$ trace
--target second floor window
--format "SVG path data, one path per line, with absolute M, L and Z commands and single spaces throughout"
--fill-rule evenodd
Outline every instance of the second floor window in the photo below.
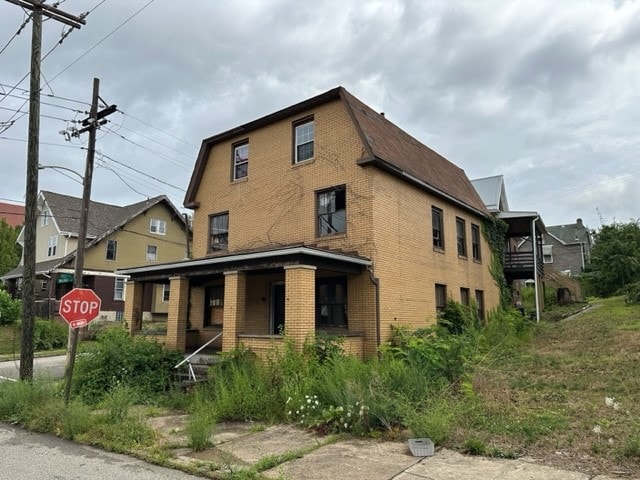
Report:
M 146 258 L 147 261 L 156 261 L 157 259 L 157 246 L 153 245 L 147 245 Z
M 443 218 L 443 211 L 436 207 L 432 207 L 432 225 L 433 245 L 435 248 L 444 249 L 444 241 Z
M 240 144 L 234 145 L 233 150 L 233 180 L 237 180 L 248 177 L 249 150 L 249 146 L 248 141 Z
M 472 253 L 473 259 L 477 261 L 481 260 L 480 236 L 480 230 L 479 225 L 471 224 L 471 231 Z
M 153 217 L 150 221 L 150 232 L 153 233 L 161 235 L 165 235 L 166 233 L 166 222 L 165 220 L 157 219 L 153 219 Z
M 52 257 L 56 255 L 58 238 L 57 236 L 52 236 L 48 238 L 48 242 L 47 255 L 48 257 Z
M 322 236 L 337 233 L 344 233 L 346 230 L 346 190 L 345 186 L 340 186 L 329 190 L 318 192 L 317 197 L 317 227 L 318 235 Z
M 315 135 L 314 130 L 314 123 L 313 119 L 303 121 L 295 125 L 294 130 L 294 163 L 299 163 L 314 158 L 314 139 Z
M 114 300 L 119 301 L 124 301 L 125 299 L 125 278 L 123 277 L 116 277 L 115 281 L 114 290 Z
M 466 245 L 466 223 L 464 219 L 457 217 L 456 220 L 456 229 L 457 249 L 458 255 L 466 257 L 467 256 Z
M 117 241 L 115 240 L 109 240 L 107 241 L 106 252 L 106 260 L 109 261 L 114 261 L 116 260 L 117 252 Z
M 210 216 L 210 232 L 209 251 L 228 250 L 228 234 L 229 214 L 227 212 Z

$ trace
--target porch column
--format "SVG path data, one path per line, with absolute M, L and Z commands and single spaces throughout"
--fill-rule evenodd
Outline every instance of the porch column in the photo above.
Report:
M 141 330 L 142 326 L 143 289 L 144 284 L 140 282 L 136 282 L 129 280 L 126 282 L 124 314 L 124 318 L 127 323 L 127 328 L 130 333 L 136 332 Z
M 297 349 L 302 350 L 305 341 L 315 341 L 315 279 L 316 267 L 307 265 L 291 265 L 284 267 L 285 271 L 285 334 L 293 339 Z
M 189 293 L 189 279 L 177 276 L 179 277 L 170 277 L 170 287 L 168 311 L 166 341 L 165 346 L 170 349 L 177 349 L 184 352 L 186 345 L 186 337 Z
M 223 352 L 233 350 L 239 346 L 238 338 L 238 334 L 244 333 L 246 306 L 246 273 L 237 271 L 229 271 L 224 273 L 225 278 L 224 293 L 223 327 L 222 344 L 222 348 Z

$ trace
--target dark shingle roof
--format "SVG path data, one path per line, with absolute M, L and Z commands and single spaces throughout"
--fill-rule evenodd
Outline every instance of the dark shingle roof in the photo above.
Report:
M 590 234 L 588 228 L 584 226 L 581 219 L 578 219 L 576 223 L 563 225 L 547 226 L 547 232 L 564 244 L 569 244 L 590 243 Z
M 349 111 L 367 151 L 361 159 L 356 159 L 361 166 L 374 165 L 419 186 L 483 215 L 487 214 L 486 207 L 467 177 L 463 170 L 423 144 L 353 96 L 342 87 L 337 87 L 320 95 L 227 131 L 221 133 L 203 140 L 186 196 L 184 206 L 191 208 L 196 206 L 195 199 L 209 155 L 210 149 L 217 143 L 242 135 L 280 120 L 293 116 L 329 102 L 339 100 L 343 102 Z

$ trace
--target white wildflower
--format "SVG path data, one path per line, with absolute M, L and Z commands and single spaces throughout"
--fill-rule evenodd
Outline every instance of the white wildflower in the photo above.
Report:
M 601 426 L 597 425 L 592 428 L 594 429 L 592 429 L 595 434 L 600 435 L 602 433 L 602 429 Z
M 614 443 L 614 442 L 613 438 L 609 438 L 608 441 L 609 445 L 613 445 Z
M 605 403 L 607 407 L 613 407 L 615 403 L 615 398 L 613 397 L 605 397 Z
M 616 411 L 618 411 L 620 408 L 620 406 L 618 402 L 614 402 L 614 405 L 613 403 L 612 408 Z
M 348 425 L 345 421 L 344 426 L 345 429 L 348 428 Z

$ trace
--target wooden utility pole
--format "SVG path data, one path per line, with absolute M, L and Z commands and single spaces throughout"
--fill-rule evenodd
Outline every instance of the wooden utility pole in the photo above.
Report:
M 36 231 L 38 216 L 37 204 L 38 182 L 40 107 L 40 92 L 42 19 L 43 15 L 66 24 L 75 28 L 79 28 L 86 23 L 82 18 L 71 15 L 41 1 L 35 0 L 7 0 L 8 2 L 33 11 L 32 18 L 32 32 L 28 140 L 27 159 L 24 237 L 23 292 L 22 303 L 23 309 L 21 339 L 20 365 L 19 374 L 20 380 L 32 381 L 33 377 L 33 359 L 34 355 L 33 336 L 35 320 L 35 307 Z
M 99 79 L 94 77 L 92 100 L 89 117 L 81 122 L 85 127 L 77 132 L 77 135 L 89 131 L 89 136 L 84 178 L 83 179 L 83 192 L 77 245 L 75 257 L 74 282 L 74 288 L 84 288 L 83 279 L 84 262 L 90 200 L 95 155 L 96 137 L 96 132 L 100 125 L 106 122 L 103 118 L 116 111 L 117 107 L 113 104 L 98 112 L 99 92 Z M 64 395 L 65 405 L 69 402 L 73 372 L 76 354 L 79 330 L 70 326 L 69 331 L 66 368 L 65 373 L 66 381 Z

